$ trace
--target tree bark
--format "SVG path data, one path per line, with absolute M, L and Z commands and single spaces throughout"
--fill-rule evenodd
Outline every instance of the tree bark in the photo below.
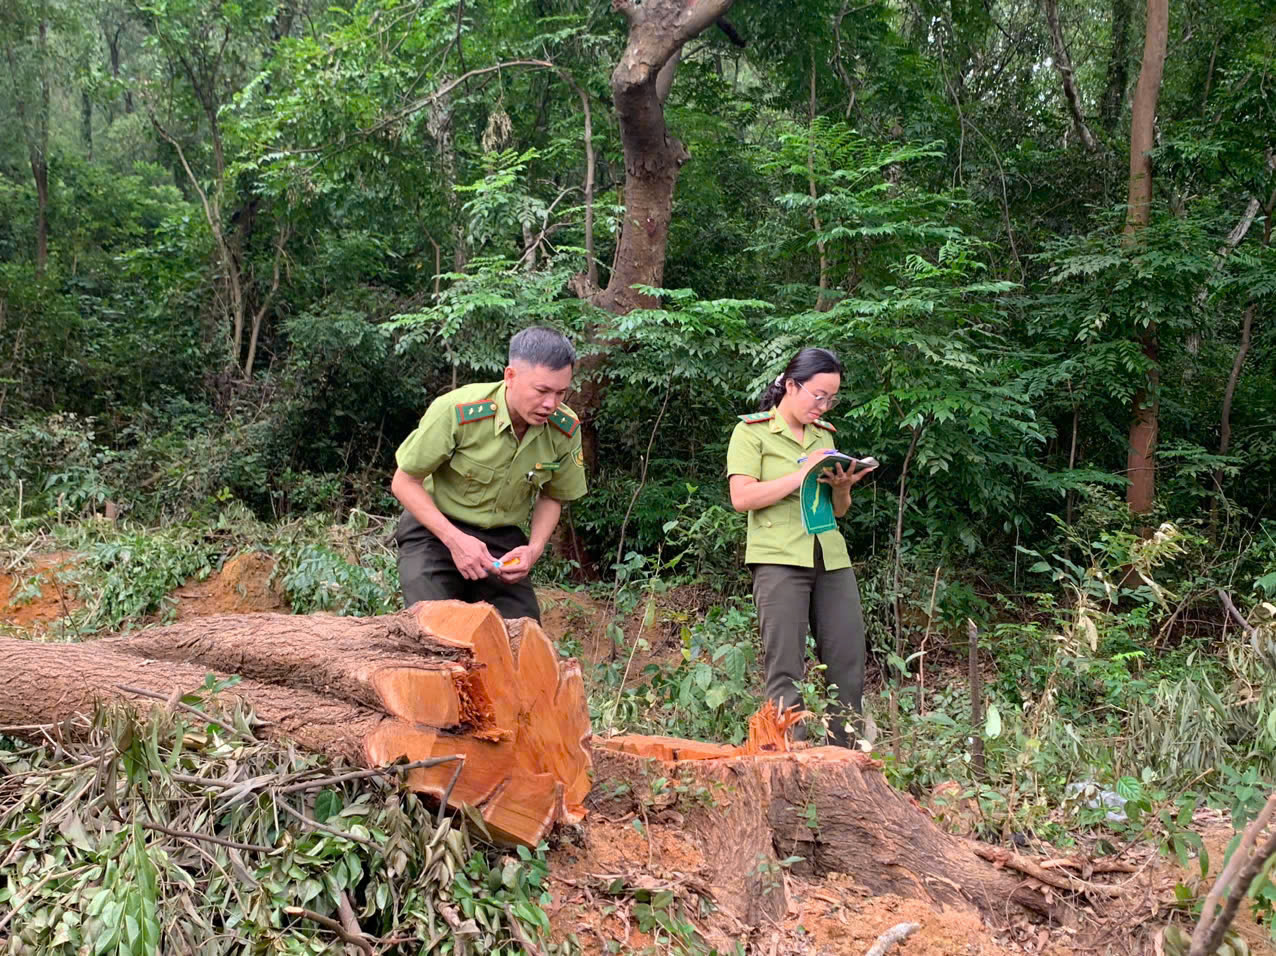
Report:
M 679 780 L 689 793 L 707 793 L 710 799 L 678 804 L 680 832 L 702 858 L 715 902 L 749 925 L 782 918 L 789 907 L 779 860 L 798 856 L 792 872 L 819 877 L 836 871 L 850 876 L 869 895 L 894 895 L 925 900 L 937 906 L 967 908 L 972 904 L 989 917 L 1004 921 L 1008 910 L 1055 917 L 1063 907 L 1059 893 L 1013 867 L 982 858 L 977 842 L 941 831 L 911 797 L 890 787 L 881 771 L 882 763 L 859 751 L 829 746 L 794 752 L 667 760 L 668 740 L 648 751 L 640 738 L 619 737 L 597 742 L 594 749 L 596 787 L 590 799 L 590 809 L 606 816 L 634 810 L 640 796 L 663 792 L 651 785 L 655 779 Z M 1113 887 L 1077 883 L 1074 890 L 1082 895 L 1109 896 Z M 682 754 L 705 745 L 682 740 Z
M 817 207 L 818 196 L 814 166 L 815 142 L 814 120 L 816 115 L 816 77 L 814 52 L 812 48 L 809 81 L 808 126 L 808 176 L 809 194 L 812 201 L 811 217 L 816 239 L 819 263 L 818 288 L 815 310 L 821 312 L 829 311 L 833 304 L 827 293 L 828 287 L 828 261 L 826 245 L 821 235 L 822 226 Z
M 1168 0 L 1147 0 L 1146 32 L 1143 59 L 1132 107 L 1129 179 L 1125 239 L 1127 246 L 1133 246 L 1149 221 L 1152 192 L 1152 171 L 1149 153 L 1154 144 L 1155 120 L 1168 41 Z M 1134 417 L 1130 428 L 1127 473 L 1130 483 L 1127 490 L 1127 503 L 1132 513 L 1143 514 L 1151 509 L 1155 496 L 1155 450 L 1158 428 L 1158 344 L 1156 323 L 1149 323 L 1141 338 L 1143 353 L 1150 363 L 1147 385 L 1135 392 Z
M 136 634 L 76 644 L 50 644 L 0 637 L 0 672 L 7 679 L 0 700 L 0 725 L 59 725 L 62 733 L 75 733 L 77 715 L 90 715 L 99 702 L 121 703 L 146 712 L 151 700 L 128 689 L 135 688 L 172 702 L 202 686 L 207 673 L 243 678 L 221 696 L 250 707 L 266 736 L 289 738 L 308 749 L 364 766 L 381 766 L 403 757 L 415 761 L 458 754 L 465 760 L 454 781 L 455 763 L 414 769 L 405 778 L 409 786 L 456 806 L 477 806 L 493 836 L 505 842 L 535 846 L 558 820 L 579 821 L 590 784 L 589 717 L 579 666 L 573 661 L 559 662 L 552 644 L 534 621 L 504 622 L 490 606 L 434 601 L 397 614 L 366 619 L 262 614 L 202 618 Z
M 1052 39 L 1055 67 L 1060 76 L 1066 100 L 1068 104 L 1075 128 L 1087 151 L 1094 152 L 1097 148 L 1098 144 L 1085 121 L 1078 92 L 1075 85 L 1075 73 L 1065 44 L 1058 12 L 1058 0 L 1044 0 L 1045 12 Z
M 661 287 L 674 193 L 681 165 L 691 157 L 682 144 L 667 130 L 663 110 L 683 45 L 728 12 L 733 0 L 708 0 L 690 5 L 676 0 L 613 0 L 612 8 L 623 14 L 629 22 L 627 46 L 612 74 L 613 98 L 620 126 L 625 163 L 625 211 L 614 269 L 605 290 L 593 299 L 595 305 L 617 314 L 656 305 L 654 298 L 631 289 L 636 284 Z
M 1100 123 L 1109 136 L 1114 134 L 1120 118 L 1125 99 L 1129 68 L 1128 53 L 1128 40 L 1133 0 L 1112 0 L 1111 31 L 1111 43 L 1108 61 L 1106 83 L 1100 106 Z
M 1241 337 L 1224 393 L 1220 418 L 1220 429 L 1219 456 L 1225 456 L 1230 449 L 1231 429 L 1231 412 L 1235 392 L 1251 343 L 1252 325 L 1257 303 L 1251 302 L 1246 308 L 1243 315 Z M 1214 476 L 1215 489 L 1218 494 L 1222 493 L 1223 472 L 1221 468 L 1215 471 Z M 1217 499 L 1211 504 L 1211 537 L 1216 526 L 1217 514 Z
M 28 103 L 24 82 L 12 44 L 6 42 L 5 50 L 15 94 L 14 106 L 26 146 L 37 198 L 35 222 L 35 262 L 37 276 L 42 276 L 47 268 L 48 252 L 48 214 L 50 202 L 48 178 L 48 148 L 50 93 L 47 54 L 47 21 L 42 15 L 37 24 L 36 53 L 36 80 L 38 85 L 34 106 Z

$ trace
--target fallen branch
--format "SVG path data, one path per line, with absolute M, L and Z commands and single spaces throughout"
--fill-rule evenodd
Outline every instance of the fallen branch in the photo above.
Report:
M 529 938 L 516 917 L 510 904 L 506 904 L 504 908 L 509 924 L 510 930 L 515 939 L 523 948 L 527 956 L 545 956 L 544 952 L 534 941 Z
M 414 769 L 431 767 L 454 761 L 464 762 L 464 757 L 459 754 L 440 757 L 350 772 L 289 785 L 279 789 L 278 794 L 287 794 L 369 777 L 386 775 L 394 773 L 404 773 Z
M 1276 811 L 1276 793 L 1272 793 L 1257 817 L 1247 828 L 1223 871 L 1209 891 L 1202 909 L 1202 914 L 1192 935 L 1189 956 L 1206 956 L 1216 951 L 1242 900 L 1246 897 L 1249 885 L 1276 851 L 1276 836 L 1272 837 L 1258 852 L 1251 854 L 1259 836 L 1267 827 Z M 1215 909 L 1224 891 L 1229 885 L 1230 891 L 1223 910 L 1216 914 Z
M 370 941 L 365 936 L 356 936 L 347 931 L 340 922 L 310 910 L 299 907 L 284 907 L 283 912 L 288 915 L 311 921 L 330 930 L 344 941 L 357 946 L 370 956 L 374 956 L 375 951 Z
M 1082 860 L 1071 858 L 1060 858 L 1041 861 L 1039 865 L 1044 869 L 1056 869 L 1061 868 L 1074 869 L 1086 874 L 1101 873 L 1124 873 L 1131 874 L 1137 872 L 1138 868 L 1129 863 L 1113 860 Z
M 211 835 L 169 828 L 152 822 L 144 822 L 140 825 L 145 829 L 163 833 L 172 837 L 190 840 L 207 842 L 234 849 L 270 853 L 274 852 L 275 848 L 261 845 L 243 843 Z
M 276 805 L 308 826 L 314 829 L 377 849 L 380 849 L 379 844 L 372 840 L 356 836 L 348 832 L 330 827 L 316 821 L 291 807 L 284 801 L 277 801 Z
M 1089 882 L 1050 870 L 1027 858 L 1003 849 L 984 845 L 977 845 L 972 848 L 976 855 L 996 865 L 1013 869 L 1046 884 L 1065 891 L 1112 898 L 1126 896 L 1127 892 L 1124 888 Z
M 1237 623 L 1241 628 L 1247 637 L 1252 638 L 1257 634 L 1257 629 L 1246 620 L 1236 607 L 1226 591 L 1220 588 L 1217 592 L 1224 607 L 1228 613 Z
M 905 940 L 920 928 L 920 923 L 901 923 L 879 936 L 874 944 L 864 956 L 883 956 L 893 946 Z
M 240 731 L 226 721 L 221 720 L 202 711 L 173 697 L 148 690 L 124 685 L 116 685 L 116 689 L 122 692 L 159 701 L 188 713 L 209 724 L 215 724 L 250 742 L 258 742 L 252 734 Z

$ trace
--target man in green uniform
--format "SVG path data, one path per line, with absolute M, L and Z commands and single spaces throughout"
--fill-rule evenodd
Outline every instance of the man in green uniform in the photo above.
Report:
M 514 335 L 509 344 L 509 363 L 500 382 L 466 385 L 435 398 L 413 433 L 400 445 L 391 490 L 405 508 L 396 532 L 400 578 L 406 607 L 422 600 L 456 599 L 491 603 L 506 618 L 541 616 L 528 573 L 544 552 L 561 513 L 562 503 L 584 496 L 586 485 L 579 421 L 562 402 L 570 387 L 576 360 L 573 346 L 560 332 L 536 326 Z M 531 510 L 530 539 L 520 528 Z

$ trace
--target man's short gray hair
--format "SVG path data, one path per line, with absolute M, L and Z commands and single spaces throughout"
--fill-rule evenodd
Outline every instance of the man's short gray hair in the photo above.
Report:
M 533 326 L 523 330 L 512 337 L 509 344 L 509 363 L 520 361 L 532 366 L 540 366 L 555 371 L 569 366 L 574 369 L 577 359 L 575 349 L 568 338 L 556 330 L 547 327 Z

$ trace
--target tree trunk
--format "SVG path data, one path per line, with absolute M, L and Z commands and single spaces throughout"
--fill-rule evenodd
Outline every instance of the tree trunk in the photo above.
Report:
M 655 306 L 655 300 L 630 288 L 635 284 L 661 287 L 675 187 L 681 165 L 690 157 L 682 144 L 667 131 L 663 111 L 683 45 L 728 12 L 733 0 L 708 0 L 693 4 L 672 0 L 613 0 L 613 9 L 622 13 L 629 22 L 628 43 L 612 75 L 613 98 L 620 126 L 626 171 L 624 196 L 626 207 L 615 263 L 607 288 L 593 299 L 596 305 L 621 315 L 635 308 Z
M 48 254 L 48 221 L 49 199 L 48 170 L 48 146 L 50 95 L 47 53 L 47 20 L 40 19 L 37 29 L 35 76 L 38 85 L 33 104 L 28 102 L 28 94 L 17 56 L 11 43 L 5 42 L 5 53 L 15 94 L 14 105 L 19 127 L 26 145 L 37 198 L 35 222 L 35 262 L 37 275 L 43 275 L 46 269 Z
M 1128 247 L 1137 243 L 1139 234 L 1149 221 L 1152 192 L 1152 171 L 1149 153 L 1154 144 L 1155 120 L 1168 40 L 1168 0 L 1147 0 L 1146 35 L 1142 66 L 1132 106 L 1130 162 L 1125 240 Z M 1127 490 L 1127 503 L 1132 513 L 1141 514 L 1151 510 L 1155 496 L 1155 449 L 1158 427 L 1157 369 L 1158 345 L 1156 324 L 1150 322 L 1142 336 L 1142 348 L 1151 365 L 1147 385 L 1136 392 L 1134 403 L 1134 417 L 1130 428 L 1127 473 L 1130 483 Z
M 821 312 L 829 311 L 834 304 L 828 295 L 828 261 L 826 245 L 822 237 L 822 225 L 817 208 L 818 196 L 814 166 L 815 142 L 814 122 L 816 115 L 816 78 L 814 49 L 812 47 L 809 81 L 808 126 L 808 176 L 809 194 L 812 201 L 811 218 L 816 237 L 819 265 L 817 300 L 815 306 L 815 310 Z
M 1014 866 L 1018 860 L 994 862 L 981 855 L 1010 854 L 940 830 L 911 797 L 890 787 L 881 771 L 882 764 L 861 751 L 826 746 L 797 752 L 698 754 L 696 742 L 657 738 L 616 737 L 595 742 L 594 756 L 596 787 L 589 800 L 591 812 L 607 816 L 626 813 L 658 794 L 648 813 L 659 814 L 661 794 L 672 803 L 671 787 L 652 786 L 657 779 L 678 780 L 683 791 L 707 797 L 678 803 L 680 833 L 705 861 L 704 871 L 715 901 L 747 925 L 782 919 L 789 908 L 780 860 L 799 856 L 792 872 L 821 877 L 833 872 L 847 874 L 869 895 L 889 894 L 921 899 L 943 907 L 968 908 L 971 903 L 989 917 L 1004 921 L 1009 910 L 1056 917 L 1063 908 L 1058 887 L 1046 887 Z M 1076 891 L 1101 897 L 1118 894 L 1109 885 L 1077 884 Z
M 50 644 L 0 637 L 0 672 L 9 677 L 5 695 L 0 696 L 0 725 L 58 724 L 62 732 L 74 732 L 76 715 L 90 715 L 98 701 L 120 702 L 144 711 L 151 701 L 129 689 L 148 691 L 170 701 L 201 687 L 207 673 L 242 677 L 224 696 L 243 701 L 263 724 L 265 735 L 290 738 L 306 748 L 368 767 L 459 754 L 465 760 L 454 783 L 455 763 L 411 770 L 407 785 L 456 806 L 477 806 L 493 836 L 506 842 L 535 846 L 558 820 L 579 821 L 590 782 L 588 707 L 577 662 L 559 662 L 553 646 L 533 621 L 504 622 L 490 606 L 434 601 L 397 614 L 367 619 L 263 614 L 204 618 L 135 634 L 76 644 Z
M 1111 20 L 1111 43 L 1108 60 L 1106 83 L 1100 106 L 1100 123 L 1109 136 L 1114 134 L 1122 112 L 1128 80 L 1128 39 L 1133 0 L 1113 0 Z
M 1045 0 L 1045 12 L 1052 39 L 1054 55 L 1054 64 L 1060 76 L 1065 96 L 1076 130 L 1086 149 L 1092 152 L 1096 150 L 1098 144 L 1085 121 L 1078 92 L 1075 85 L 1075 73 L 1065 44 L 1058 12 L 1058 0 Z
M 86 152 L 86 159 L 91 162 L 93 157 L 93 130 L 92 126 L 93 108 L 92 99 L 87 91 L 81 91 L 81 140 Z

